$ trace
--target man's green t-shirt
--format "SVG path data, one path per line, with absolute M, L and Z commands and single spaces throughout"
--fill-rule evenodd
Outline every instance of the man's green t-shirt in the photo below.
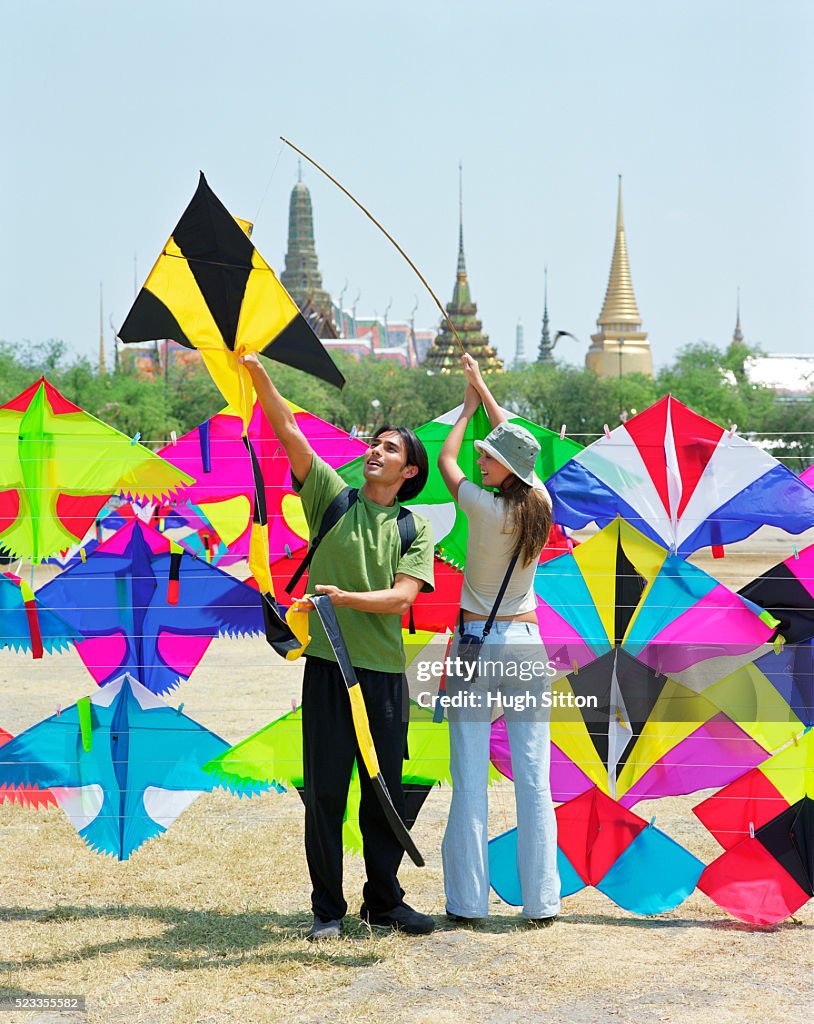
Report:
M 432 526 L 427 519 L 414 513 L 416 537 L 403 558 L 397 521 L 400 505 L 384 506 L 371 502 L 360 489 L 356 501 L 321 541 L 309 566 L 308 592 L 313 592 L 317 584 L 334 585 L 345 591 L 365 592 L 390 589 L 398 572 L 423 580 L 423 591 L 434 590 Z M 404 668 L 401 615 L 373 613 L 339 607 L 336 614 L 354 666 L 388 672 L 402 672 Z M 317 534 L 324 513 L 331 502 L 347 486 L 340 476 L 315 454 L 311 469 L 303 484 L 292 477 L 293 487 L 301 496 L 310 536 Z M 304 653 L 332 661 L 336 659 L 318 616 L 313 612 L 308 619 L 312 638 Z

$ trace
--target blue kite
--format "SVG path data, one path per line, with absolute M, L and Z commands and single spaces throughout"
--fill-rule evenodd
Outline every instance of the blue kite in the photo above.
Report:
M 161 835 L 200 794 L 222 787 L 242 797 L 268 791 L 266 784 L 218 781 L 201 766 L 229 750 L 230 744 L 177 709 L 170 706 L 126 674 L 64 710 L 27 729 L 0 748 L 0 786 L 36 786 L 49 789 L 87 845 L 94 851 L 125 860 L 148 840 Z
M 139 520 L 134 520 L 100 545 L 85 561 L 76 562 L 37 592 L 42 603 L 57 612 L 86 639 L 76 645 L 79 655 L 100 686 L 127 672 L 154 693 L 163 695 L 188 678 L 215 637 L 263 634 L 263 612 L 259 591 L 199 558 Z

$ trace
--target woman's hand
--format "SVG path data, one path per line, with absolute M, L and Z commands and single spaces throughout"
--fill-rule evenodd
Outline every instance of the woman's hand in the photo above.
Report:
M 465 353 L 462 357 L 462 366 L 468 382 L 476 391 L 480 392 L 485 385 L 481 375 L 479 364 L 469 353 Z
M 481 403 L 481 398 L 479 393 L 470 382 L 466 387 L 463 406 L 463 413 L 471 418 Z

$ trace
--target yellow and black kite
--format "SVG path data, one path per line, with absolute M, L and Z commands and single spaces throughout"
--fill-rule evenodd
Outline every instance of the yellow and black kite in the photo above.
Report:
M 255 502 L 249 564 L 263 597 L 267 639 L 279 653 L 289 656 L 302 648 L 278 612 L 269 567 L 268 534 L 264 487 L 258 460 L 247 434 L 254 398 L 250 375 L 238 358 L 249 353 L 260 353 L 341 387 L 345 381 L 310 325 L 249 239 L 250 223 L 235 219 L 212 191 L 201 172 L 198 188 L 145 282 L 118 334 L 125 344 L 166 338 L 199 351 L 225 400 L 243 419 L 244 443 L 251 458 L 255 477 Z
M 118 334 L 125 344 L 166 338 L 200 351 L 212 377 L 231 407 L 242 414 L 247 427 L 252 412 L 253 394 L 249 372 L 237 362 L 241 355 L 257 352 L 341 387 L 345 381 L 302 313 L 248 237 L 249 223 L 235 219 L 212 191 L 201 172 L 198 188 L 145 282 Z

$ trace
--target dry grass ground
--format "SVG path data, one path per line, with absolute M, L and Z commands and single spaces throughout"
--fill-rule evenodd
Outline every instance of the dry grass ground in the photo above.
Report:
M 169 831 L 122 864 L 89 853 L 61 811 L 35 812 L 0 806 L 0 980 L 14 990 L 87 995 L 87 1021 L 121 1024 L 252 1024 L 271 1021 L 436 1024 L 458 1021 L 540 1024 L 696 1024 L 771 1024 L 812 1019 L 812 905 L 795 922 L 758 930 L 734 921 L 698 892 L 672 913 L 648 920 L 625 913 L 593 889 L 566 899 L 562 916 L 554 928 L 534 932 L 522 926 L 515 911 L 494 899 L 490 923 L 477 930 L 455 930 L 444 923 L 440 846 L 450 792 L 440 789 L 431 793 L 414 832 L 428 863 L 424 870 L 405 863 L 401 880 L 413 905 L 437 915 L 438 930 L 426 939 L 371 932 L 350 914 L 345 940 L 317 950 L 305 941 L 309 889 L 302 848 L 302 807 L 295 792 L 241 801 L 222 792 L 199 798 Z M 191 715 L 233 742 L 287 710 L 299 693 L 300 667 L 283 664 L 259 641 L 217 641 L 189 683 L 171 697 Z M 75 653 L 36 662 L 4 653 L 0 659 L 0 725 L 16 733 L 89 691 L 89 678 Z M 658 813 L 658 825 L 706 861 L 716 855 L 717 846 L 693 818 L 694 797 L 641 805 L 641 814 Z M 789 539 L 763 534 L 749 548 L 703 565 L 734 587 L 790 553 Z M 503 784 L 491 794 L 493 835 L 512 824 L 511 786 Z M 347 858 L 346 889 L 352 909 L 358 904 L 363 878 L 362 861 Z M 1 1015 L 3 1021 L 37 1024 L 72 1019 L 49 1012 Z

